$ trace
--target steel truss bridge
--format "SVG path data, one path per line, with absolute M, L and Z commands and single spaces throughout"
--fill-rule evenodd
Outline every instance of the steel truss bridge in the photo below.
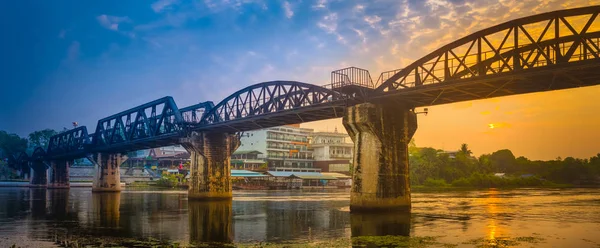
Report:
M 12 158 L 12 164 L 18 167 L 26 166 L 26 161 L 80 158 L 91 152 L 122 152 L 179 144 L 179 139 L 193 132 L 227 132 L 232 133 L 283 125 L 342 117 L 346 107 L 365 102 L 392 101 L 412 108 L 519 94 L 597 85 L 600 80 L 600 6 L 563 10 L 535 15 L 510 21 L 479 31 L 448 44 L 428 54 L 402 69 L 384 72 L 374 82 L 367 70 L 351 67 L 331 72 L 331 85 L 319 86 L 295 81 L 270 81 L 249 86 L 234 93 L 217 104 L 210 101 L 179 109 L 172 97 L 165 97 L 99 120 L 94 133 L 89 133 L 84 125 L 52 137 L 46 150 L 38 147 L 32 155 L 18 154 Z

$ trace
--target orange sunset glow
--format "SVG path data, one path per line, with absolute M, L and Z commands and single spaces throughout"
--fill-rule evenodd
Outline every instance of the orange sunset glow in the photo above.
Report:
M 418 147 L 431 147 L 447 150 L 457 150 L 462 143 L 468 143 L 475 155 L 490 153 L 500 149 L 511 149 L 516 156 L 523 156 L 533 159 L 549 160 L 558 157 L 570 157 L 586 158 L 596 155 L 600 150 L 600 115 L 598 115 L 600 86 L 588 87 L 486 99 L 434 106 L 429 106 L 429 115 L 418 115 L 418 129 L 414 137 Z M 467 3 L 468 11 L 449 1 L 441 1 L 427 1 L 428 10 L 413 13 L 407 6 L 405 14 L 409 21 L 401 21 L 402 32 L 407 38 L 394 37 L 391 33 L 386 40 L 370 40 L 366 36 L 366 42 L 357 47 L 361 52 L 349 55 L 342 65 L 354 65 L 369 69 L 373 77 L 380 72 L 404 67 L 439 47 L 479 30 L 507 21 L 539 13 L 568 8 L 583 7 L 600 3 L 600 1 L 490 1 Z M 330 120 L 303 124 L 303 126 L 320 130 L 344 130 L 340 119 Z M 575 30 L 581 30 L 587 19 L 573 20 Z M 533 29 L 540 31 L 531 35 L 536 37 L 541 34 L 545 24 L 532 24 Z M 600 30 L 600 23 L 597 19 L 589 30 Z M 503 35 L 497 35 L 494 42 L 499 43 Z M 376 22 L 372 28 L 379 28 Z M 384 33 L 390 30 L 379 30 Z M 401 33 L 389 32 L 397 35 Z

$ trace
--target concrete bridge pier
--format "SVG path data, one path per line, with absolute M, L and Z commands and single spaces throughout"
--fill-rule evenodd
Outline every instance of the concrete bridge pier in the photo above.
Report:
M 47 187 L 48 179 L 48 174 L 46 164 L 42 161 L 35 161 L 31 162 L 31 170 L 33 171 L 32 175 L 30 179 L 30 187 L 41 188 L 45 188 Z
M 93 180 L 92 188 L 92 192 L 121 192 L 120 175 L 120 165 L 127 160 L 126 156 L 118 153 L 114 154 L 106 153 L 97 153 L 89 160 L 92 160 L 94 164 L 95 168 L 95 172 Z
M 51 161 L 50 165 L 52 172 L 50 177 L 50 181 L 47 188 L 70 188 L 69 177 L 69 167 L 73 162 L 69 160 L 54 160 L 56 161 Z
M 353 183 L 351 191 L 350 208 L 351 212 L 364 211 L 410 211 L 411 204 L 408 159 L 408 144 L 417 128 L 416 114 L 408 108 L 391 101 L 380 103 L 365 103 L 353 106 L 348 108 L 343 118 L 343 123 L 354 143 L 353 172 Z
M 231 200 L 232 196 L 232 188 L 230 180 L 230 157 L 240 144 L 239 139 L 236 135 L 225 133 L 211 133 L 194 133 L 189 137 L 181 139 L 181 143 L 190 154 L 191 163 L 188 196 L 189 200 Z

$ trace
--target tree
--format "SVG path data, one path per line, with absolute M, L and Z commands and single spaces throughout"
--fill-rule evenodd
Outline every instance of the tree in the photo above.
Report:
M 512 173 L 516 171 L 516 168 L 514 168 L 516 163 L 516 159 L 512 152 L 511 151 L 507 149 L 502 149 L 504 150 L 499 150 L 491 154 L 489 158 L 491 163 L 492 167 L 493 168 L 499 172 Z
M 32 148 L 39 147 L 46 148 L 49 142 L 51 137 L 57 134 L 56 130 L 50 129 L 43 129 L 45 130 L 41 130 L 30 133 L 28 137 L 30 147 Z
M 0 131 L 0 149 L 2 152 L 4 157 L 11 156 L 9 155 L 14 154 L 18 152 L 24 152 L 27 148 L 27 143 L 28 143 L 27 139 L 22 138 L 20 137 L 16 134 L 9 134 L 5 131 Z
M 472 153 L 473 152 L 469 149 L 467 144 L 464 143 L 461 145 L 460 152 L 468 157 L 470 157 Z

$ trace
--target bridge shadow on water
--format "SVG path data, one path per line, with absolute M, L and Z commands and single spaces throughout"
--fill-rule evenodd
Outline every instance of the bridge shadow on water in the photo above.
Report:
M 74 243 L 96 246 L 130 246 L 147 247 L 177 244 L 184 246 L 232 247 L 241 244 L 264 244 L 303 243 L 316 244 L 337 240 L 347 246 L 351 245 L 376 247 L 381 241 L 360 240 L 357 244 L 352 243 L 356 237 L 366 237 L 409 236 L 411 231 L 411 213 L 394 214 L 386 213 L 349 213 L 347 196 L 308 192 L 275 192 L 243 193 L 229 201 L 206 202 L 202 201 L 188 201 L 187 194 L 180 192 L 125 191 L 120 193 L 92 193 L 86 189 L 21 189 L 0 189 L 0 223 L 10 223 L 12 227 L 0 228 L 0 236 L 24 236 L 23 240 L 10 241 L 10 244 L 38 246 L 34 242 L 43 241 L 50 245 L 67 246 Z
M 188 201 L 189 237 L 190 244 L 206 244 L 221 245 L 233 243 L 234 234 L 233 236 L 232 211 L 232 201 L 218 201 L 214 202 Z

